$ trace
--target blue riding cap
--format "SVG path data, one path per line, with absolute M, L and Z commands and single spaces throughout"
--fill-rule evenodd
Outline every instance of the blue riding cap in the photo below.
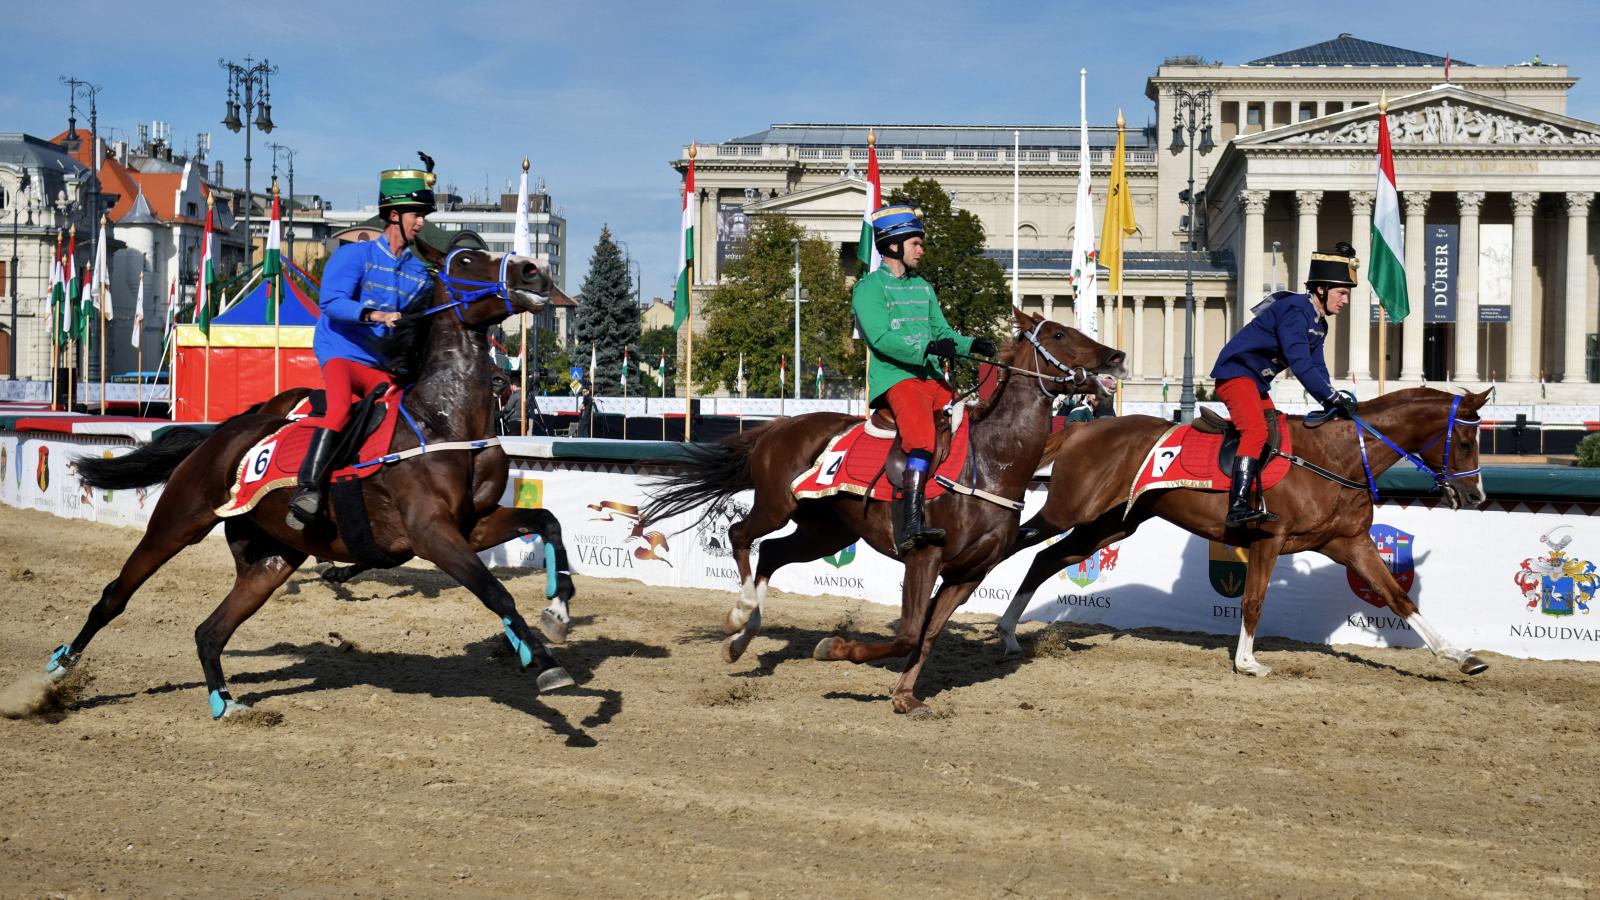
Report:
M 874 230 L 874 242 L 880 245 L 887 241 L 904 239 L 925 234 L 924 226 L 920 216 L 920 211 L 909 205 L 891 205 L 879 209 L 871 214 L 870 222 Z

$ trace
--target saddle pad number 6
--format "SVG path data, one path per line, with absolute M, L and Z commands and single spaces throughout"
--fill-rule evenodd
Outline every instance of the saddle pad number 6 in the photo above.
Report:
M 845 455 L 844 451 L 829 451 L 822 456 L 820 466 L 815 480 L 818 485 L 831 485 L 836 479 L 841 468 Z
M 277 442 L 273 441 L 265 444 L 256 449 L 248 458 L 242 480 L 243 484 L 253 483 L 262 479 L 270 469 L 270 464 L 276 449 Z
M 1158 478 L 1162 477 L 1170 466 L 1177 458 L 1180 451 L 1180 447 L 1164 447 L 1157 450 L 1152 460 L 1151 467 L 1151 473 L 1153 477 Z

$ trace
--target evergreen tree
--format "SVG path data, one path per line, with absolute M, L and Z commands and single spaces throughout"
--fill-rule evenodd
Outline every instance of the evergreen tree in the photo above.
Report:
M 592 374 L 598 393 L 607 396 L 620 395 L 622 391 L 619 383 L 624 347 L 629 348 L 630 361 L 637 358 L 641 331 L 639 308 L 632 295 L 633 285 L 626 262 L 606 225 L 602 230 L 591 258 L 589 271 L 582 287 L 582 299 L 576 311 L 573 346 L 569 348 L 574 364 L 585 367 L 584 383 L 590 382 L 589 363 L 592 347 L 599 370 Z M 629 394 L 638 394 L 639 383 L 636 371 L 629 371 Z
M 809 293 L 809 300 L 801 306 L 802 382 L 805 397 L 815 397 L 815 365 L 821 355 L 828 383 L 834 393 L 858 391 L 864 368 L 863 347 L 851 338 L 853 327 L 849 293 L 836 249 L 830 242 L 812 237 L 790 217 L 770 213 L 756 218 L 741 257 L 727 265 L 722 283 L 706 300 L 702 311 L 708 325 L 704 337 L 696 336 L 694 368 L 700 391 L 724 388 L 735 393 L 741 351 L 749 396 L 778 397 L 778 367 L 780 356 L 788 357 L 788 377 L 783 393 L 793 397 L 794 306 L 789 294 L 793 287 L 793 240 L 801 240 L 801 284 Z
M 925 253 L 916 272 L 934 287 L 947 320 L 960 333 L 972 336 L 986 335 L 1000 343 L 1008 319 L 1010 288 L 1003 269 L 996 261 L 983 255 L 986 236 L 981 220 L 970 211 L 953 209 L 950 197 L 936 180 L 915 177 L 884 199 L 887 204 L 909 204 L 921 210 L 925 226 Z

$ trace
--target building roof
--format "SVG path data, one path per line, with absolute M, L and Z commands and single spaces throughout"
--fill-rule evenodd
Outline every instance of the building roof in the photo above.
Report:
M 1079 128 L 1075 126 L 1007 125 L 1000 126 L 823 124 L 773 124 L 765 130 L 727 140 L 726 144 L 768 144 L 866 147 L 869 129 L 876 132 L 879 147 L 942 147 L 1009 148 L 1013 146 L 1015 132 L 1019 132 L 1022 148 L 1078 148 L 1080 139 Z M 1090 147 L 1115 147 L 1117 127 L 1091 125 L 1088 130 Z M 1154 146 L 1156 138 L 1153 132 L 1131 126 L 1125 130 L 1127 148 L 1144 148 Z
M 1185 271 L 1188 254 L 1183 251 L 1128 251 L 1123 254 L 1124 271 L 1130 273 L 1168 273 Z M 1072 253 L 1070 249 L 1019 250 L 1019 265 L 1022 270 L 1070 272 Z M 1228 250 L 1199 251 L 1194 257 L 1194 274 L 1199 277 L 1232 277 L 1235 268 L 1232 252 Z M 996 260 L 1006 271 L 1010 270 L 1011 250 L 1002 248 L 988 248 L 983 252 L 986 257 Z
M 128 212 L 116 221 L 120 225 L 159 225 L 163 223 L 155 216 L 141 188 L 138 192 Z
M 1349 33 L 1342 33 L 1334 39 L 1250 61 L 1248 66 L 1363 66 L 1376 67 L 1399 66 L 1444 66 L 1446 57 L 1429 54 L 1356 38 Z M 1470 66 L 1473 64 L 1451 58 L 1451 64 L 1455 66 Z
M 76 177 L 86 171 L 86 167 L 66 153 L 64 149 L 53 143 L 30 135 L 19 133 L 2 133 L 0 137 L 0 163 L 27 168 L 36 168 L 58 173 L 70 177 Z
M 120 162 L 114 155 L 109 141 L 103 139 L 100 143 L 101 157 L 99 171 L 99 179 L 102 193 L 117 195 L 117 203 L 106 211 L 110 221 L 120 222 L 130 211 L 139 192 L 138 175 Z M 87 168 L 92 168 L 94 163 L 95 142 L 91 133 L 79 127 L 74 133 L 79 141 L 78 149 L 69 155 Z M 64 131 L 51 140 L 57 144 L 63 144 L 70 132 Z

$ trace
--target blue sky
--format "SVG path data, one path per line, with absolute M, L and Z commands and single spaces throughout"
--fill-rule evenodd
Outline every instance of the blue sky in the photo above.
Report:
M 6 14 L 7 51 L 0 61 L 0 128 L 50 136 L 66 127 L 66 74 L 101 84 L 100 123 L 130 137 L 139 121 L 167 120 L 179 147 L 207 130 L 233 184 L 242 184 L 244 139 L 221 128 L 226 83 L 217 58 L 267 57 L 281 68 L 273 83 L 274 133 L 254 136 L 254 185 L 266 183 L 269 139 L 297 149 L 297 190 L 323 194 L 341 208 L 371 201 L 379 169 L 412 163 L 420 147 L 439 160 L 441 178 L 466 192 L 503 186 L 527 153 L 570 223 L 568 289 L 578 289 L 601 224 L 608 224 L 641 264 L 645 295 L 669 295 L 676 270 L 677 176 L 667 165 L 685 142 L 716 142 L 779 122 L 1070 123 L 1077 120 L 1076 71 L 1088 68 L 1090 122 L 1111 124 L 1120 105 L 1137 126 L 1154 114 L 1143 84 L 1164 56 L 1194 53 L 1233 64 L 1332 38 L 1340 33 L 1484 64 L 1512 64 L 1538 55 L 1583 79 L 1570 95 L 1569 114 L 1600 121 L 1600 3 L 1559 0 L 1521 8 L 1483 2 L 1285 4 L 1281 2 L 965 3 L 756 2 L 640 3 L 411 2 L 230 4 L 113 3 L 90 0 L 64 8 L 42 3 L 13 4 Z

